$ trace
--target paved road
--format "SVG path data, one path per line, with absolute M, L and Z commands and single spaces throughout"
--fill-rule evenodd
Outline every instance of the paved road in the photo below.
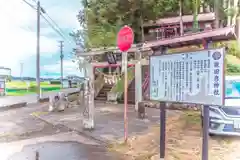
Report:
M 45 104 L 38 105 L 30 105 L 26 107 L 0 112 L 0 160 L 28 160 L 35 159 L 36 151 L 40 152 L 39 153 L 39 160 L 52 160 L 56 159 L 61 160 L 113 160 L 119 160 L 123 159 L 119 155 L 107 152 L 105 148 L 103 147 L 97 142 L 80 135 L 74 132 L 71 132 L 66 128 L 59 126 L 54 127 L 51 125 L 43 122 L 31 115 L 31 113 L 41 109 Z
M 31 95 L 17 96 L 10 96 L 0 97 L 0 107 L 5 107 L 7 106 L 16 104 L 21 103 L 35 103 L 37 102 L 36 95 L 37 94 L 29 94 Z M 66 89 L 60 90 L 63 92 L 67 94 L 70 93 L 78 91 L 80 89 L 74 88 L 68 88 L 70 89 Z M 43 93 L 41 98 L 46 98 L 50 96 L 51 95 L 56 94 L 56 91 L 50 91 L 52 92 L 47 92 Z
M 35 160 L 36 155 L 36 151 L 38 151 L 39 155 L 39 160 L 97 160 L 117 160 L 118 158 L 113 157 L 113 155 L 107 153 L 105 149 L 100 147 L 101 146 L 88 145 L 83 143 L 75 142 L 44 142 L 42 143 L 26 145 L 20 152 L 17 152 L 9 157 L 7 160 Z

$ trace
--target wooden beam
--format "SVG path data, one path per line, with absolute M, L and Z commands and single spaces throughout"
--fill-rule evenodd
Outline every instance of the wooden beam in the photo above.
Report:
M 217 39 L 215 40 L 219 41 L 229 39 L 236 39 L 235 32 L 235 26 L 231 26 L 231 27 L 220 28 L 218 29 L 199 32 L 193 34 L 185 35 L 180 37 L 172 38 L 162 40 L 147 42 L 146 41 L 145 46 L 146 48 L 150 48 L 158 46 L 167 46 L 170 48 L 175 48 L 172 46 L 178 46 L 178 48 L 181 43 L 183 47 L 184 46 L 196 44 L 200 44 L 202 43 L 201 40 L 210 38 L 213 40 Z

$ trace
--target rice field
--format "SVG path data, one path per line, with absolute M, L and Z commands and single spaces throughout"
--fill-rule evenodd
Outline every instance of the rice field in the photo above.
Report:
M 6 83 L 6 92 L 8 96 L 20 96 L 28 94 L 34 94 L 36 91 L 36 82 L 32 81 L 11 81 Z M 57 90 L 55 91 L 60 90 L 61 86 L 60 84 L 51 84 L 47 81 L 40 83 L 42 92 L 52 91 Z

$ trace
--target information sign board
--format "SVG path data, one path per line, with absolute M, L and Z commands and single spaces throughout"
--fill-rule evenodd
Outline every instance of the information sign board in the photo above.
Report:
M 155 56 L 150 56 L 150 98 L 151 100 L 171 102 L 190 103 L 212 105 L 224 105 L 224 56 L 225 48 L 220 48 L 218 49 L 214 49 L 183 53 Z

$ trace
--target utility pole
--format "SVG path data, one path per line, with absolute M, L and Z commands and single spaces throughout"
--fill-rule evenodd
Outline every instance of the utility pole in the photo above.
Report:
M 64 59 L 63 50 L 63 41 L 59 41 L 60 45 L 60 53 L 61 67 L 61 86 L 63 89 L 63 57 Z
M 37 40 L 36 55 L 36 80 L 37 86 L 36 90 L 37 94 L 37 101 L 39 101 L 41 97 L 39 96 L 41 96 L 40 93 L 40 16 L 41 8 L 39 0 L 37 3 Z
M 22 77 L 23 71 L 23 63 L 20 63 L 20 77 L 23 82 L 23 75 Z

